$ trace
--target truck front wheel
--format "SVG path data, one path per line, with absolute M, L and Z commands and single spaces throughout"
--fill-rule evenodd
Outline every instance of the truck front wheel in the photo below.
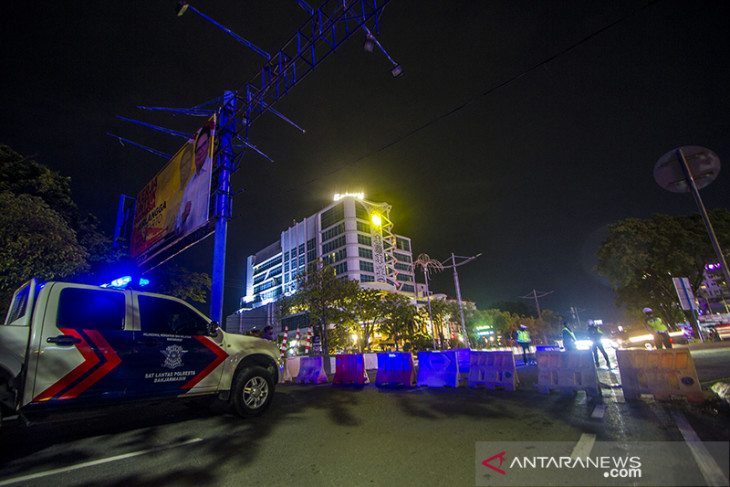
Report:
M 271 375 L 265 368 L 258 366 L 252 366 L 244 369 L 238 372 L 234 380 L 232 391 L 232 402 L 236 413 L 243 417 L 248 417 L 257 416 L 263 413 L 269 406 L 273 397 L 274 389 L 274 384 Z

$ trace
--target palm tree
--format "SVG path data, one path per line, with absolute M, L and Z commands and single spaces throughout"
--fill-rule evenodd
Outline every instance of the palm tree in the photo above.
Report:
M 419 267 L 423 269 L 426 288 L 426 292 L 429 314 L 430 327 L 433 339 L 433 344 L 435 350 L 436 348 L 436 340 L 431 309 L 430 296 L 428 285 L 428 276 L 435 272 L 439 272 L 443 270 L 443 266 L 440 261 L 433 259 L 427 254 L 421 252 L 414 262 L 414 268 Z

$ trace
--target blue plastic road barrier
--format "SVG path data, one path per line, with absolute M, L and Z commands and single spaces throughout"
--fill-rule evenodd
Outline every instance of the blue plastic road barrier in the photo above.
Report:
M 550 351 L 561 351 L 560 347 L 556 345 L 540 345 L 535 347 L 537 352 Z
M 460 374 L 468 373 L 470 366 L 470 357 L 471 349 L 455 349 L 457 356 L 458 365 Z
M 389 353 L 381 353 L 377 354 L 378 366 L 376 381 L 376 386 L 391 385 L 415 386 L 416 382 L 416 375 L 413 360 L 413 355 L 409 352 L 391 352 Z
M 417 384 L 418 386 L 441 387 L 449 386 L 454 388 L 458 387 L 459 371 L 457 355 L 455 351 L 449 350 L 450 351 L 432 352 L 418 352 L 419 367 Z
M 369 381 L 364 366 L 364 358 L 362 354 L 348 354 L 344 355 L 336 355 L 336 369 L 332 384 L 340 384 L 344 383 L 353 384 L 363 384 Z
M 311 383 L 315 384 L 327 382 L 327 377 L 323 367 L 323 361 L 321 356 L 317 356 L 315 357 L 301 357 L 300 362 L 300 369 L 295 382 L 300 383 Z

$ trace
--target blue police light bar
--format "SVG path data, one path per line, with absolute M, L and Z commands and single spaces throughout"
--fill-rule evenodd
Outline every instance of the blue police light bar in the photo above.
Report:
M 141 287 L 145 286 L 149 284 L 149 280 L 144 278 L 134 278 L 131 276 L 124 276 L 111 281 L 111 282 L 103 284 L 99 287 L 105 288 L 124 289 L 132 285 L 136 286 Z

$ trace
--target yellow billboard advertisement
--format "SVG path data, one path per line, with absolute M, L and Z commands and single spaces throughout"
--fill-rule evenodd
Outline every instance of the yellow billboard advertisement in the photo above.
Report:
M 132 259 L 151 255 L 169 246 L 207 223 L 210 197 L 211 176 L 213 165 L 213 161 L 216 119 L 214 114 L 201 128 L 172 158 L 163 168 L 138 194 L 131 238 L 130 255 Z

